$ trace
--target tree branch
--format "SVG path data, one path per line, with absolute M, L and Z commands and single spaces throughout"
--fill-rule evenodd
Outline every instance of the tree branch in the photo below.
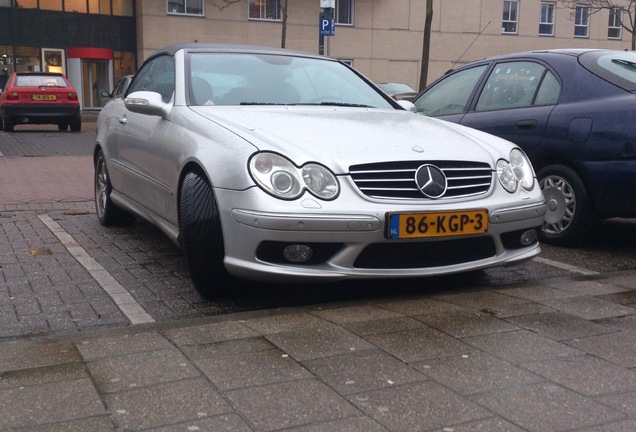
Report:
M 228 7 L 233 4 L 240 2 L 244 0 L 207 0 L 207 3 L 215 7 L 219 10 L 222 10 Z

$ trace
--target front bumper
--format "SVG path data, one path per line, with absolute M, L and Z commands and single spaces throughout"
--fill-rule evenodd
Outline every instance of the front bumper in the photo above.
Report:
M 413 211 L 405 203 L 373 203 L 354 195 L 347 198 L 341 196 L 337 201 L 348 202 L 347 211 L 337 206 L 336 202 L 319 202 L 312 199 L 303 199 L 300 203 L 276 202 L 273 209 L 271 197 L 266 198 L 270 205 L 258 205 L 254 208 L 268 208 L 268 211 L 245 209 L 245 202 L 255 203 L 263 193 L 254 188 L 243 192 L 215 190 L 219 205 L 225 242 L 225 265 L 230 273 L 240 278 L 278 282 L 314 281 L 323 282 L 351 279 L 420 277 L 456 273 L 521 262 L 532 258 L 541 252 L 537 240 L 523 246 L 519 240 L 524 231 L 541 229 L 546 209 L 545 200 L 538 190 L 513 204 L 503 199 L 499 206 L 485 205 L 491 199 L 466 201 L 462 204 L 454 203 L 433 209 L 420 206 L 418 211 L 432 211 L 474 208 L 489 208 L 489 228 L 486 234 L 425 239 L 389 240 L 386 234 L 386 213 L 393 211 Z M 306 245 L 312 248 L 313 258 L 303 263 L 292 263 L 285 259 L 283 252 L 288 245 Z M 276 204 L 283 208 L 276 209 Z

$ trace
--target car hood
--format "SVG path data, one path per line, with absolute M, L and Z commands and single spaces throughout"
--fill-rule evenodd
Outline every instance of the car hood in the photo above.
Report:
M 278 152 L 287 156 L 300 165 L 310 161 L 320 162 L 340 173 L 347 173 L 350 165 L 399 160 L 449 160 L 485 162 L 493 166 L 500 157 L 507 158 L 512 145 L 508 142 L 472 129 L 405 111 L 333 107 L 255 107 L 190 107 L 197 113 L 237 134 L 259 149 Z

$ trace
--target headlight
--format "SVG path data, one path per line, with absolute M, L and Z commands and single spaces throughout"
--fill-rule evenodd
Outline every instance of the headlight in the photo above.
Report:
M 534 186 L 534 173 L 530 162 L 525 154 L 518 149 L 512 149 L 510 156 L 510 163 L 517 179 L 524 189 L 529 190 Z
M 339 190 L 339 185 L 334 175 L 327 169 L 321 165 L 313 164 L 307 164 L 302 169 L 302 175 L 305 186 L 317 197 L 323 199 L 330 199 L 336 196 Z
M 326 168 L 313 162 L 299 168 L 283 157 L 273 153 L 259 153 L 250 158 L 249 167 L 250 173 L 258 185 L 267 192 L 277 197 L 285 199 L 294 199 L 300 196 L 306 190 L 321 199 L 327 200 L 335 198 L 339 191 L 339 184 L 334 174 Z
M 496 167 L 497 169 L 497 175 L 500 183 L 504 188 L 507 191 L 511 193 L 515 192 L 517 187 L 517 180 L 512 169 L 512 168 L 508 162 L 504 160 L 499 160 Z
M 517 188 L 517 184 L 521 184 L 524 189 L 529 190 L 533 188 L 534 184 L 534 173 L 530 162 L 524 153 L 518 149 L 514 148 L 510 154 L 510 162 L 502 159 L 498 161 L 496 166 L 498 179 L 500 183 L 507 191 L 511 193 L 515 192 Z

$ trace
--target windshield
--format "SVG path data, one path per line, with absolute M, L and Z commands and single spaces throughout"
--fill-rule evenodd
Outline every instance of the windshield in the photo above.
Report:
M 628 91 L 636 91 L 636 53 L 632 52 L 616 51 L 591 51 L 580 56 L 580 61 L 581 65 L 596 75 Z
M 236 53 L 191 53 L 190 58 L 190 81 L 189 88 L 191 105 L 327 105 L 384 108 L 395 108 L 390 102 L 353 71 L 341 63 L 328 60 L 279 55 Z

